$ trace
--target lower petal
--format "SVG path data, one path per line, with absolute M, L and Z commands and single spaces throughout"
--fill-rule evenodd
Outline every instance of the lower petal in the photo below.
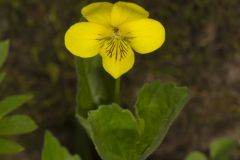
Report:
M 86 58 L 94 56 L 99 53 L 100 48 L 99 39 L 100 39 L 108 32 L 106 28 L 102 26 L 95 23 L 87 22 L 81 22 L 73 25 L 69 28 L 65 35 L 65 45 L 68 50 L 73 54 L 80 57 Z
M 126 42 L 122 40 L 118 39 L 110 39 L 104 43 L 100 52 L 101 56 L 102 56 L 103 66 L 106 71 L 116 79 L 118 78 L 125 73 L 130 70 L 133 66 L 135 58 L 134 57 L 134 53 L 129 44 Z
M 132 22 L 127 23 L 120 26 L 120 29 L 123 35 L 129 38 L 131 45 L 135 51 L 139 53 L 144 54 L 151 52 L 157 49 L 162 46 L 162 45 L 165 40 L 165 30 L 162 24 L 156 20 L 150 19 L 146 18 L 148 19 L 143 19 Z

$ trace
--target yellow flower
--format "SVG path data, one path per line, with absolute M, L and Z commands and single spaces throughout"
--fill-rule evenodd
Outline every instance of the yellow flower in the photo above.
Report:
M 89 21 L 87 22 L 80 22 L 71 26 L 66 33 L 65 38 L 65 44 L 67 49 L 73 54 L 80 57 L 87 58 L 100 54 L 102 58 L 103 68 L 115 78 L 117 78 L 131 69 L 134 63 L 134 54 L 133 50 L 141 54 L 149 53 L 159 48 L 163 43 L 165 39 L 165 30 L 161 23 L 155 20 L 149 18 L 149 13 L 143 8 L 133 3 L 120 1 L 114 4 L 107 2 L 99 2 L 93 3 L 83 8 L 81 12 L 83 16 Z

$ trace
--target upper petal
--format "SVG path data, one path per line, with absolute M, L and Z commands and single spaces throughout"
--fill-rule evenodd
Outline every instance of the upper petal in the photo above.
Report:
M 125 73 L 131 69 L 134 63 L 134 54 L 129 44 L 126 42 L 120 39 L 116 39 L 112 38 L 113 39 L 106 40 L 103 45 L 101 50 L 100 53 L 102 57 L 102 61 L 104 69 L 116 79 L 120 77 L 121 75 Z
M 156 20 L 150 19 L 146 18 L 148 19 L 143 19 L 127 23 L 120 26 L 121 33 L 127 37 L 129 38 L 130 43 L 132 47 L 136 52 L 144 54 L 147 53 L 151 52 L 157 49 L 162 45 L 165 40 L 165 30 L 162 24 Z
M 82 15 L 90 22 L 94 22 L 99 24 L 108 25 L 106 26 L 110 25 L 111 16 L 111 12 L 112 10 L 113 4 L 108 2 L 94 2 L 96 3 L 91 3 L 91 4 L 84 7 L 81 11 Z
M 149 15 L 149 14 L 145 9 L 138 5 L 134 3 L 126 2 L 119 1 L 113 5 L 111 16 L 111 24 L 115 27 L 119 26 L 121 24 L 132 21 L 143 18 L 147 18 Z
M 87 22 L 81 22 L 73 25 L 69 28 L 65 35 L 65 45 L 68 50 L 73 54 L 77 56 L 85 58 L 94 56 L 99 53 L 100 47 L 100 41 L 99 39 L 103 38 L 108 32 L 108 30 L 104 27 L 95 23 Z

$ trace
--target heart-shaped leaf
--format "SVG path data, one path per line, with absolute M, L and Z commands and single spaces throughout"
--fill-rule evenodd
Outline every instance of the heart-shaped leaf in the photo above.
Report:
M 88 120 L 91 126 L 91 136 L 102 159 L 107 160 L 137 160 L 138 156 L 137 150 L 138 141 L 140 137 L 140 131 L 138 130 L 138 126 L 137 121 L 130 111 L 121 109 L 117 104 L 111 104 L 113 105 L 100 106 L 98 110 L 94 111 L 91 111 L 89 115 Z
M 173 121 L 177 116 L 189 98 L 186 88 L 181 87 L 177 87 L 173 84 L 168 84 L 164 85 L 158 82 L 157 82 L 144 86 L 140 93 L 135 107 L 136 111 L 135 116 L 128 110 L 122 108 L 116 104 L 100 106 L 98 110 L 92 111 L 89 113 L 88 122 L 90 126 L 88 130 L 92 138 L 98 152 L 103 160 L 144 160 L 159 146 L 166 134 Z

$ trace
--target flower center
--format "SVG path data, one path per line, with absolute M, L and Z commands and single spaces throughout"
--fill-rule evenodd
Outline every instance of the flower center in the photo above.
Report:
M 113 37 L 116 38 L 121 38 L 121 34 L 120 33 L 119 28 L 115 27 L 113 29 Z
M 120 28 L 114 27 L 113 26 L 111 35 L 108 36 L 100 39 L 99 38 L 100 42 L 100 46 L 101 48 L 108 57 L 112 59 L 113 58 L 117 61 L 119 62 L 123 60 L 126 57 L 128 53 L 131 48 L 129 44 L 129 39 L 121 34 L 121 33 L 119 29 Z

